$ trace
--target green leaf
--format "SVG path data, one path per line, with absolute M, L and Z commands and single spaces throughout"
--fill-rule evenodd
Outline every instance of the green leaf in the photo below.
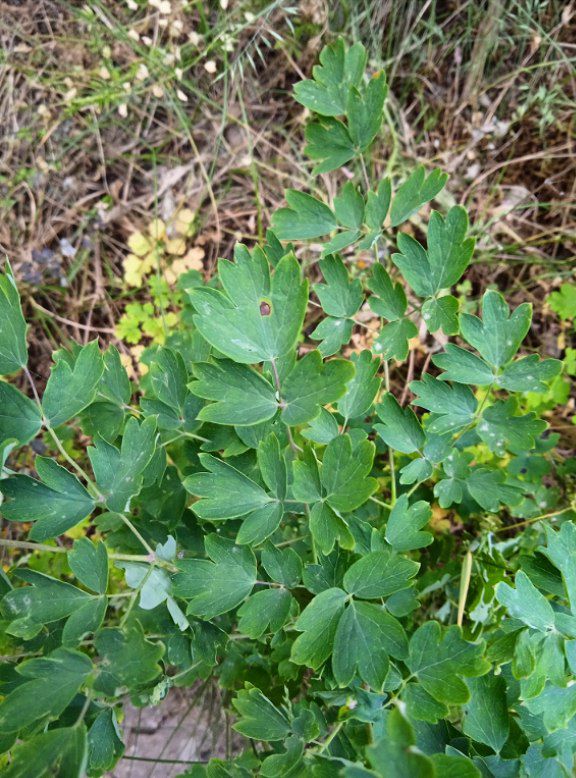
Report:
M 371 765 L 387 778 L 433 778 L 436 774 L 431 760 L 415 747 L 416 739 L 411 725 L 398 708 L 393 708 L 389 713 L 386 720 L 386 734 L 373 745 L 368 746 L 367 753 Z M 385 768 L 386 773 L 381 772 Z
M 534 354 L 515 361 L 507 365 L 499 376 L 495 380 L 496 385 L 512 392 L 547 392 L 549 382 L 554 378 L 559 375 L 562 369 L 562 361 L 554 359 L 548 359 L 540 360 L 538 355 Z
M 385 534 L 386 539 L 395 551 L 408 551 L 428 546 L 433 542 L 434 538 L 430 532 L 424 532 L 420 530 L 429 523 L 433 512 L 427 502 L 419 501 L 409 506 L 408 497 L 404 494 L 398 498 L 387 520 Z
M 115 695 L 118 688 L 125 687 L 133 691 L 150 684 L 157 678 L 161 671 L 161 666 L 158 664 L 164 653 L 164 646 L 160 643 L 154 643 L 146 638 L 139 622 L 133 622 L 130 626 L 122 628 L 106 628 L 99 631 L 95 638 L 94 644 L 101 661 L 99 665 L 100 673 L 94 684 L 95 689 L 109 695 Z
M 130 382 L 126 370 L 122 364 L 118 350 L 113 346 L 109 346 L 107 350 L 103 353 L 103 358 L 104 370 L 100 384 L 98 388 L 98 395 L 111 402 L 121 406 L 129 404 L 132 392 Z
M 304 80 L 297 83 L 294 88 L 294 96 L 297 101 L 314 112 L 326 116 L 337 116 L 345 113 L 347 104 L 347 97 L 351 86 L 359 86 L 363 77 L 366 63 L 366 50 L 359 42 L 348 48 L 341 37 L 332 44 L 323 48 L 320 54 L 320 64 L 313 68 L 313 80 Z
M 62 645 L 73 648 L 77 646 L 89 635 L 97 632 L 101 626 L 106 614 L 107 606 L 107 598 L 103 596 L 90 598 L 80 609 L 74 611 L 67 620 L 62 633 Z
M 558 531 L 547 525 L 544 528 L 546 536 L 546 546 L 539 549 L 561 573 L 573 614 L 576 615 L 576 567 L 573 562 L 576 557 L 576 526 L 571 520 L 563 523 Z
M 341 347 L 349 342 L 352 332 L 354 322 L 350 319 L 338 319 L 331 317 L 323 318 L 310 335 L 310 339 L 320 341 L 318 348 L 323 357 L 328 357 L 340 351 Z
M 12 761 L 5 767 L 2 778 L 41 778 L 46 775 L 50 778 L 81 778 L 85 775 L 86 759 L 86 729 L 83 725 L 53 729 L 35 735 L 18 744 L 12 751 Z
M 431 760 L 438 778 L 466 778 L 482 778 L 482 774 L 479 770 L 468 757 L 458 754 L 446 754 L 439 753 L 431 755 Z
M 386 359 L 395 359 L 399 361 L 403 361 L 407 358 L 409 350 L 409 340 L 417 336 L 418 331 L 414 323 L 409 318 L 402 318 L 398 320 L 390 322 L 383 327 L 373 345 L 373 351 L 379 354 Z
M 339 621 L 334 640 L 332 662 L 334 677 L 340 686 L 348 686 L 356 674 L 375 691 L 380 691 L 387 677 L 389 666 L 388 655 L 404 656 L 408 645 L 402 626 L 380 606 L 368 603 L 351 601 Z
M 351 438 L 348 434 L 339 436 L 330 442 L 326 448 L 324 455 L 321 473 L 321 478 L 328 504 L 336 511 L 349 512 L 354 510 L 364 503 L 376 490 L 378 486 L 376 479 L 368 476 L 372 468 L 375 450 L 374 444 L 370 441 L 362 441 L 353 447 Z
M 205 540 L 206 551 L 211 560 L 183 560 L 178 563 L 179 572 L 173 578 L 175 595 L 190 600 L 187 612 L 198 617 L 208 620 L 234 609 L 249 596 L 256 581 L 256 562 L 252 551 L 244 546 L 237 546 L 230 540 L 213 534 L 207 536 Z
M 535 414 L 531 413 L 520 416 L 515 415 L 519 405 L 514 397 L 504 401 L 498 401 L 483 411 L 481 419 L 477 427 L 478 435 L 494 453 L 503 456 L 506 450 L 516 453 L 521 453 L 532 450 L 535 445 L 535 440 L 546 428 L 546 422 L 536 418 Z
M 435 293 L 443 289 L 452 287 L 461 277 L 470 262 L 474 248 L 474 239 L 465 237 L 469 226 L 467 211 L 461 206 L 455 206 L 450 209 L 445 217 L 433 210 L 430 216 L 427 238 L 427 256 L 430 268 L 430 277 L 432 289 Z
M 289 593 L 284 589 L 273 588 L 260 591 L 249 597 L 238 610 L 238 627 L 240 632 L 254 639 L 258 639 L 266 632 L 277 633 L 287 620 L 292 599 Z
M 98 775 L 111 771 L 114 766 L 124 753 L 124 748 L 114 709 L 108 709 L 102 710 L 95 719 L 88 732 L 88 775 Z
M 334 512 L 330 506 L 323 502 L 318 502 L 311 508 L 309 519 L 309 528 L 315 544 L 323 554 L 327 554 L 331 552 L 337 542 L 342 548 L 351 549 L 355 546 L 354 538 L 345 520 Z
M 462 314 L 460 318 L 461 333 L 465 340 L 478 351 L 483 358 L 491 365 L 495 367 L 502 367 L 510 361 L 518 350 L 530 327 L 532 312 L 530 303 L 523 303 L 510 314 L 509 307 L 500 293 L 489 289 L 484 294 L 482 302 L 482 319 L 469 314 Z
M 528 626 L 543 632 L 554 630 L 555 626 L 554 610 L 548 601 L 534 585 L 523 571 L 517 571 L 515 578 L 515 589 L 503 582 L 498 583 L 495 590 L 498 602 L 506 608 L 511 617 L 519 619 Z
M 338 411 L 346 420 L 353 419 L 363 416 L 369 411 L 378 393 L 381 382 L 377 375 L 380 365 L 380 361 L 378 357 L 373 358 L 369 350 L 364 350 L 359 354 L 353 353 L 350 358 L 355 367 L 355 375 L 348 384 L 344 395 L 338 402 Z
M 285 192 L 285 197 L 289 207 L 277 209 L 274 213 L 272 219 L 272 228 L 280 240 L 307 240 L 323 236 L 333 231 L 337 226 L 335 214 L 327 205 L 311 195 L 288 188 Z
M 94 401 L 99 383 L 104 371 L 104 362 L 96 339 L 79 349 L 75 357 L 62 349 L 54 353 L 54 361 L 42 400 L 44 414 L 52 427 L 57 427 L 77 415 Z
M 394 284 L 387 272 L 381 264 L 375 264 L 372 270 L 372 274 L 368 282 L 368 288 L 373 292 L 373 296 L 369 300 L 372 311 L 378 315 L 383 317 L 390 321 L 395 321 L 403 317 L 406 311 L 407 303 L 406 295 L 402 284 L 398 282 Z
M 190 384 L 190 389 L 196 396 L 215 402 L 202 408 L 198 415 L 199 419 L 212 423 L 228 425 L 249 426 L 269 420 L 274 416 L 278 409 L 275 391 L 268 381 L 259 373 L 242 364 L 236 364 L 229 360 L 219 360 L 214 363 L 196 363 L 193 368 L 196 380 Z
M 33 540 L 41 541 L 60 535 L 73 527 L 92 513 L 95 504 L 89 494 L 74 475 L 51 459 L 37 456 L 35 462 L 40 481 L 34 479 L 26 475 L 16 475 L 0 481 L 0 491 L 4 498 L 1 509 L 5 518 L 12 521 L 29 521 L 35 523 L 29 535 Z
M 262 551 L 261 558 L 262 565 L 271 579 L 279 583 L 288 588 L 294 588 L 300 582 L 302 575 L 302 560 L 296 551 L 289 547 L 282 549 L 277 548 L 269 542 Z
M 283 509 L 281 503 L 270 503 L 263 507 L 252 512 L 245 518 L 237 535 L 236 542 L 240 545 L 251 545 L 255 546 L 261 543 L 269 537 L 278 529 L 283 517 Z
M 216 520 L 222 520 L 240 517 L 258 509 L 262 508 L 273 500 L 263 488 L 231 465 L 208 454 L 201 454 L 199 458 L 202 464 L 210 472 L 203 472 L 195 473 L 186 477 L 183 482 L 185 489 L 201 499 L 194 504 L 193 510 L 201 519 Z
M 302 633 L 296 639 L 292 646 L 290 660 L 296 664 L 318 669 L 331 654 L 335 633 L 346 602 L 346 593 L 338 588 L 330 588 L 317 595 L 304 610 L 296 622 L 295 628 Z
M 329 255 L 337 254 L 339 252 L 353 244 L 360 238 L 362 234 L 360 230 L 350 230 L 346 229 L 334 235 L 327 243 L 323 244 L 321 255 L 322 258 L 326 258 Z
M 477 401 L 472 392 L 467 386 L 455 385 L 450 385 L 433 377 L 429 374 L 425 374 L 420 381 L 412 381 L 409 386 L 411 390 L 416 396 L 412 403 L 431 411 L 434 415 L 427 425 L 427 430 L 432 433 L 440 435 L 460 430 L 472 423 L 477 407 Z
M 493 372 L 485 362 L 473 353 L 452 344 L 446 344 L 445 352 L 432 357 L 433 364 L 445 371 L 440 377 L 443 380 L 448 380 L 460 383 L 481 386 L 491 385 L 495 380 Z
M 551 293 L 547 300 L 549 307 L 558 314 L 561 319 L 569 321 L 576 317 L 576 286 L 572 283 L 563 283 L 559 290 Z
M 357 230 L 363 225 L 365 204 L 362 196 L 352 182 L 347 182 L 343 187 L 339 195 L 334 198 L 334 212 L 339 224 L 352 230 Z M 326 279 L 326 274 L 322 271 L 325 277 Z
M 2 612 L 7 619 L 23 619 L 36 624 L 48 624 L 68 617 L 76 611 L 82 608 L 93 599 L 91 595 L 72 585 L 35 571 L 27 570 L 22 570 L 17 574 L 32 585 L 9 590 L 2 600 Z
M 72 571 L 81 583 L 97 593 L 106 594 L 108 582 L 108 557 L 105 545 L 102 541 L 93 542 L 85 537 L 76 540 L 72 550 L 68 552 L 68 562 Z
M 410 408 L 402 408 L 392 394 L 388 393 L 383 396 L 382 401 L 375 409 L 382 422 L 381 424 L 375 424 L 374 428 L 389 447 L 403 453 L 412 453 L 421 449 L 425 440 L 425 435 L 417 418 Z
M 319 351 L 312 350 L 296 363 L 288 375 L 282 382 L 282 412 L 281 417 L 283 422 L 291 427 L 311 420 L 319 414 L 321 407 L 337 400 L 345 393 L 347 383 L 353 379 L 355 372 L 354 365 L 347 360 L 337 359 L 324 362 Z
M 342 318 L 352 317 L 359 309 L 363 301 L 362 285 L 358 279 L 350 282 L 348 272 L 341 258 L 337 256 L 330 256 L 325 259 L 321 260 L 319 264 L 326 283 L 320 283 L 314 284 L 313 288 L 319 299 L 325 313 L 333 317 Z
M 387 95 L 387 87 L 384 73 L 380 71 L 371 77 L 366 87 L 361 90 L 353 88 L 349 92 L 346 110 L 349 132 L 354 143 L 360 151 L 366 150 L 378 133 L 382 124 L 384 103 Z
M 233 725 L 233 729 L 245 736 L 256 740 L 269 741 L 283 740 L 289 736 L 291 730 L 289 722 L 285 714 L 278 709 L 260 690 L 248 684 L 246 688 L 239 691 L 232 703 L 239 715 L 238 721 Z
M 324 408 L 321 408 L 319 415 L 312 420 L 306 428 L 301 431 L 301 435 L 306 439 L 324 445 L 328 443 L 339 434 L 339 430 L 338 423 L 334 415 Z
M 401 232 L 397 236 L 397 244 L 399 252 L 392 254 L 392 260 L 408 284 L 419 297 L 428 297 L 434 294 L 428 257 L 425 248 L 414 238 L 407 233 Z
M 20 392 L 13 386 L 0 380 L 0 441 L 5 441 L 13 438 L 23 445 L 27 443 L 38 434 L 42 425 L 42 417 L 37 404 Z
M 277 359 L 286 355 L 294 348 L 300 333 L 308 300 L 308 284 L 302 277 L 301 269 L 293 254 L 286 255 L 279 262 L 271 279 L 267 260 L 261 249 L 255 248 L 251 254 L 244 246 L 236 251 L 236 261 L 232 263 L 226 260 L 219 260 L 218 269 L 224 292 L 209 288 L 195 288 L 190 294 L 191 301 L 198 313 L 194 318 L 194 323 L 205 339 L 221 352 L 236 362 L 248 364 Z
M 367 198 L 365 210 L 365 221 L 367 226 L 372 230 L 378 233 L 381 229 L 389 209 L 391 198 L 391 183 L 389 178 L 385 178 L 380 181 L 376 192 L 369 190 L 367 194 Z
M 459 304 L 457 299 L 451 295 L 445 295 L 438 298 L 433 298 L 426 300 L 422 307 L 422 316 L 427 328 L 431 333 L 441 329 L 447 335 L 454 335 L 458 333 L 458 316 Z
M 506 698 L 506 683 L 503 677 L 490 674 L 479 678 L 474 678 L 467 682 L 472 695 L 464 708 L 463 732 L 477 742 L 483 743 L 499 753 L 508 738 L 510 727 Z
M 184 360 L 180 354 L 166 347 L 161 347 L 155 353 L 149 368 L 149 374 L 152 390 L 157 399 L 176 410 L 180 415 L 184 415 L 184 406 L 187 394 L 187 385 L 188 377 Z
M 28 357 L 26 340 L 27 326 L 23 316 L 18 292 L 13 274 L 8 263 L 6 274 L 0 274 L 0 375 L 12 373 L 26 366 Z
M 120 450 L 102 439 L 96 440 L 94 446 L 88 449 L 88 453 L 96 479 L 97 485 L 104 496 L 107 507 L 112 511 L 121 513 L 129 509 L 132 498 L 140 493 L 143 484 L 145 471 L 155 455 L 158 438 L 155 416 L 150 416 L 140 423 L 132 416 L 126 424 L 121 444 Z
M 406 220 L 423 205 L 433 199 L 444 187 L 449 176 L 437 168 L 427 175 L 424 165 L 419 165 L 410 176 L 399 188 L 394 196 L 390 214 L 392 227 L 397 226 Z
M 58 648 L 49 655 L 26 660 L 18 665 L 17 670 L 26 680 L 20 684 L 0 703 L 0 734 L 17 732 L 43 718 L 56 719 L 70 703 L 92 670 L 92 663 L 85 654 L 66 648 Z
M 348 131 L 342 122 L 334 118 L 324 117 L 306 126 L 305 135 L 307 143 L 304 150 L 311 159 L 320 161 L 313 169 L 313 175 L 329 172 L 343 166 L 353 158 L 356 152 Z
M 506 483 L 506 477 L 501 471 L 484 468 L 476 468 L 466 479 L 466 486 L 470 494 L 483 509 L 493 512 L 497 512 L 501 503 L 508 505 L 515 505 L 521 500 L 521 493 L 517 487 Z
M 483 657 L 484 647 L 483 642 L 471 643 L 463 639 L 459 627 L 453 626 L 443 629 L 434 621 L 429 621 L 418 628 L 410 640 L 409 653 L 407 664 L 412 674 L 416 676 L 423 687 L 434 699 L 450 704 L 465 704 L 470 698 L 470 692 L 463 678 L 483 675 L 490 667 Z
M 411 580 L 418 572 L 420 565 L 413 561 L 388 550 L 370 552 L 353 564 L 346 572 L 344 579 L 344 586 L 347 592 L 361 599 L 376 599 L 389 596 L 395 593 L 409 588 L 412 584 Z

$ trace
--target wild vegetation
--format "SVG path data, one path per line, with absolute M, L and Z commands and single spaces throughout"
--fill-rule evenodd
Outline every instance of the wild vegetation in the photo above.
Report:
M 190 712 L 216 708 L 223 728 L 206 755 L 171 758 L 172 734 L 159 752 L 130 750 L 130 763 L 184 775 L 570 776 L 574 767 L 575 518 L 571 381 L 576 371 L 569 192 L 571 60 L 563 39 L 573 14 L 547 3 L 510 13 L 494 2 L 483 20 L 432 4 L 423 12 L 408 2 L 402 14 L 383 5 L 287 8 L 277 2 L 250 9 L 156 2 L 57 10 L 79 34 L 79 53 L 91 42 L 99 70 L 74 62 L 65 76 L 51 56 L 33 73 L 30 41 L 19 27 L 5 63 L 8 76 L 33 89 L 36 118 L 10 136 L 9 156 L 49 148 L 45 172 L 39 155 L 19 179 L 6 159 L 6 269 L 0 283 L 0 414 L 2 547 L 8 554 L 0 582 L 4 668 L 0 675 L 0 757 L 6 776 L 125 774 L 123 717 L 181 698 L 190 702 L 176 729 L 186 738 Z M 329 40 L 309 75 L 295 84 L 270 62 L 290 62 L 321 33 Z M 423 99 L 431 83 L 424 63 L 432 50 L 458 71 L 453 91 Z M 520 40 L 518 71 L 487 79 L 508 29 Z M 547 139 L 543 151 L 486 163 L 498 139 L 498 153 L 521 148 L 523 133 Z M 269 120 L 243 91 L 260 74 L 274 100 Z M 537 185 L 497 179 L 528 164 Z M 55 48 L 70 42 L 32 18 Z M 512 92 L 516 112 L 511 120 L 497 117 Z M 392 29 L 381 39 L 373 22 L 379 12 Z M 83 175 L 94 142 L 92 185 Z M 322 21 L 364 44 L 323 31 Z

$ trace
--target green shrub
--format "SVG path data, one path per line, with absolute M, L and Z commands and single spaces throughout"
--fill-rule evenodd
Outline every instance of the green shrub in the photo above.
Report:
M 482 295 L 481 317 L 460 311 L 463 301 L 451 293 L 473 259 L 466 210 L 459 206 L 429 215 L 425 248 L 406 228 L 409 219 L 441 192 L 448 176 L 419 165 L 399 187 L 386 178 L 370 183 L 370 149 L 382 126 L 387 85 L 381 72 L 366 80 L 366 51 L 339 41 L 324 49 L 312 80 L 297 84 L 295 98 L 313 113 L 305 132 L 317 175 L 351 165 L 331 205 L 305 192 L 289 190 L 264 247 L 236 246 L 234 261 L 220 260 L 216 281 L 185 286 L 191 308 L 184 326 L 146 354 L 147 372 L 138 386 L 131 384 L 114 346 L 102 352 L 96 342 L 57 351 L 42 398 L 27 367 L 26 327 L 10 268 L 0 283 L 0 373 L 26 372 L 34 399 L 0 381 L 3 518 L 29 525 L 28 540 L 2 543 L 68 557 L 57 578 L 18 563 L 2 579 L 3 653 L 14 656 L 1 670 L 0 734 L 5 776 L 98 776 L 111 769 L 123 751 L 116 714 L 127 695 L 140 706 L 156 704 L 172 686 L 186 687 L 212 677 L 230 692 L 235 732 L 249 739 L 236 759 L 194 768 L 189 775 L 232 776 L 571 776 L 576 727 L 576 526 L 571 508 L 558 508 L 564 474 L 554 471 L 556 435 L 547 436 L 546 423 L 527 410 L 525 395 L 544 392 L 561 371 L 560 361 L 517 354 L 532 322 L 528 303 L 511 310 L 500 293 L 491 288 Z M 33 475 L 11 472 L 8 457 L 42 432 L 64 462 L 36 455 Z M 322 252 L 313 297 L 290 241 L 311 241 L 300 254 L 306 263 Z M 427 332 L 437 334 L 429 372 L 413 359 L 415 342 Z M 70 430 L 92 439 L 85 456 L 70 454 Z M 338 253 L 348 248 L 374 260 L 348 265 Z M 66 533 L 76 539 L 56 547 L 51 540 Z M 382 323 L 372 342 L 368 320 Z M 371 348 L 350 350 L 351 337 Z

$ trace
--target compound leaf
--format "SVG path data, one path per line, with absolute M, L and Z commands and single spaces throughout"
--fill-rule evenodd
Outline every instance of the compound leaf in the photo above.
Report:
M 303 240 L 317 238 L 330 233 L 338 226 L 334 212 L 325 204 L 311 195 L 288 188 L 284 194 L 289 207 L 278 209 L 272 216 L 272 228 L 279 240 Z
M 54 361 L 42 400 L 44 414 L 52 427 L 57 427 L 77 415 L 94 401 L 100 380 L 104 371 L 103 358 L 96 340 L 80 348 L 75 356 L 63 350 L 54 353 Z

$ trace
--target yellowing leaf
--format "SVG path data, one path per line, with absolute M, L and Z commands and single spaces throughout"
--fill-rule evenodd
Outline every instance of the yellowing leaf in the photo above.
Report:
M 182 257 L 173 261 L 170 267 L 166 269 L 164 274 L 166 281 L 170 284 L 175 284 L 180 276 L 189 270 L 195 270 L 202 271 L 203 267 L 202 261 L 204 256 L 204 250 L 199 247 L 193 247 Z
M 127 243 L 132 253 L 138 257 L 142 257 L 150 251 L 152 247 L 150 240 L 141 232 L 134 232 L 128 239 Z
M 174 238 L 166 241 L 165 247 L 168 254 L 172 255 L 181 256 L 185 254 L 186 250 L 186 243 L 184 239 L 180 238 Z
M 166 233 L 166 227 L 165 223 L 162 219 L 156 218 L 150 222 L 148 229 L 149 235 L 155 240 L 161 240 L 165 237 Z
M 195 217 L 195 212 L 190 209 L 186 208 L 178 212 L 173 223 L 173 228 L 179 235 L 186 236 L 190 236 L 193 231 L 193 225 Z

